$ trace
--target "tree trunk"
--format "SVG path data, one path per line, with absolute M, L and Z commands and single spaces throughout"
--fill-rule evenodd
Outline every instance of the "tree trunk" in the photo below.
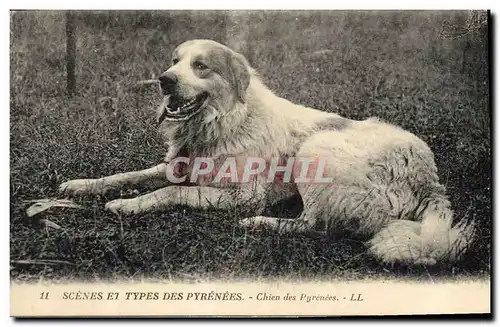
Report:
M 66 59 L 67 86 L 67 94 L 71 97 L 75 94 L 76 86 L 75 66 L 76 62 L 76 44 L 75 27 L 75 23 L 74 14 L 70 11 L 66 11 L 66 52 L 67 50 Z

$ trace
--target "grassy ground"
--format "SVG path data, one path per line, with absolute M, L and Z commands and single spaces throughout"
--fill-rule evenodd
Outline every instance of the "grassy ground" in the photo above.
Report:
M 424 280 L 441 276 L 478 276 L 489 272 L 491 235 L 491 167 L 486 32 L 482 30 L 444 39 L 439 32 L 450 30 L 450 25 L 463 26 L 467 13 L 362 13 L 257 13 L 244 17 L 246 23 L 234 25 L 220 13 L 189 15 L 185 13 L 79 13 L 77 23 L 77 95 L 70 99 L 65 94 L 65 42 L 64 15 L 56 12 L 34 13 L 21 12 L 11 15 L 11 99 L 10 196 L 11 260 L 38 259 L 66 260 L 74 264 L 48 267 L 14 265 L 10 275 L 20 281 L 40 278 L 116 278 L 121 277 L 188 278 L 232 277 L 343 278 L 388 277 L 397 275 Z M 378 116 L 412 131 L 428 143 L 435 152 L 442 183 L 446 185 L 457 217 L 475 218 L 479 225 L 478 238 L 467 260 L 452 267 L 423 268 L 383 267 L 365 254 L 362 242 L 348 237 L 335 239 L 300 236 L 279 236 L 272 233 L 247 234 L 234 223 L 245 213 L 195 212 L 185 208 L 174 208 L 163 215 L 120 218 L 102 211 L 105 199 L 82 198 L 77 201 L 86 207 L 83 211 L 59 210 L 44 214 L 63 228 L 59 230 L 47 229 L 26 216 L 27 200 L 56 196 L 59 183 L 76 178 L 89 178 L 148 167 L 162 159 L 165 149 L 157 133 L 153 112 L 160 96 L 154 88 L 138 90 L 132 87 L 135 82 L 156 76 L 167 68 L 172 49 L 182 41 L 193 38 L 209 38 L 230 43 L 244 33 L 246 42 L 240 48 L 274 92 L 293 101 L 356 119 Z M 294 210 L 292 204 L 275 209 L 281 211 Z M 327 49 L 322 55 L 312 53 Z

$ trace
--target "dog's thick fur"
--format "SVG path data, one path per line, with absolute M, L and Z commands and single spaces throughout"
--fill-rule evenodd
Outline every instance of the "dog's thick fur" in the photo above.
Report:
M 265 225 L 283 232 L 297 232 L 310 230 L 320 225 L 337 230 L 348 230 L 368 238 L 369 252 L 385 263 L 433 264 L 439 261 L 449 262 L 457 260 L 470 243 L 473 233 L 473 224 L 462 221 L 452 226 L 452 211 L 443 186 L 439 182 L 433 154 L 427 145 L 414 135 L 397 127 L 373 118 L 362 121 L 355 121 L 293 103 L 277 96 L 265 86 L 243 56 L 216 42 L 208 40 L 191 40 L 180 45 L 174 52 L 175 62 L 166 73 L 175 76 L 175 92 L 164 89 L 165 99 L 158 111 L 161 132 L 165 137 L 169 148 L 164 163 L 146 170 L 119 174 L 98 179 L 68 181 L 59 188 L 67 194 L 99 194 L 111 189 L 147 183 L 164 187 L 151 193 L 131 199 L 117 199 L 106 204 L 106 209 L 119 214 L 157 212 L 182 203 L 197 208 L 217 207 L 222 210 L 238 205 L 254 207 L 256 216 L 241 220 L 243 226 Z M 164 177 L 171 166 L 166 164 L 178 156 L 224 158 L 232 155 L 237 158 L 260 157 L 269 161 L 273 158 L 302 157 L 327 158 L 326 172 L 333 179 L 333 183 L 267 183 L 262 177 L 251 183 L 221 183 L 199 180 L 189 184 L 173 185 Z M 288 219 L 259 216 L 267 205 L 297 193 L 301 196 L 304 209 L 298 219 Z M 184 119 L 175 119 L 176 113 L 164 118 L 173 94 L 187 99 L 198 96 L 202 91 L 209 95 L 199 111 Z

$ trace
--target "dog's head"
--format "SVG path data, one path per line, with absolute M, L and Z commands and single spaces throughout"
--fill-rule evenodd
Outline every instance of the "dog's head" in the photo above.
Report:
M 209 40 L 192 40 L 183 43 L 174 50 L 172 57 L 171 67 L 159 77 L 161 88 L 164 98 L 159 109 L 158 118 L 160 125 L 164 120 L 173 121 L 185 121 L 196 115 L 211 115 L 215 112 L 222 114 L 230 110 L 239 102 L 244 103 L 247 89 L 250 82 L 250 70 L 246 59 L 240 54 L 219 43 Z

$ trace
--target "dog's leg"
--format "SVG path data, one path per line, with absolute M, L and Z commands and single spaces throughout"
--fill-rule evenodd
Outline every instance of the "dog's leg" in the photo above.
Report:
M 271 229 L 283 234 L 288 233 L 303 233 L 320 235 L 324 235 L 327 231 L 326 225 L 322 228 L 317 228 L 319 227 L 317 223 L 324 220 L 324 213 L 321 209 L 325 207 L 326 203 L 324 203 L 325 199 L 320 197 L 323 192 L 323 188 L 312 185 L 312 187 L 307 185 L 299 185 L 298 190 L 301 196 L 303 204 L 303 210 L 300 216 L 294 219 L 289 219 L 261 216 L 257 216 L 244 219 L 240 221 L 240 225 L 246 228 L 255 229 L 262 227 Z
M 69 195 L 98 195 L 103 194 L 111 190 L 119 189 L 125 187 L 137 186 L 138 185 L 155 187 L 169 185 L 166 177 L 167 163 L 163 163 L 145 170 L 121 173 L 97 179 L 79 179 L 66 182 L 60 185 L 59 190 L 61 193 Z
M 122 214 L 126 215 L 159 212 L 178 205 L 185 205 L 194 208 L 203 209 L 214 208 L 222 210 L 227 210 L 239 206 L 260 207 L 262 202 L 263 194 L 262 190 L 253 188 L 219 188 L 200 186 L 169 186 L 142 196 L 130 199 L 119 199 L 108 202 L 104 208 L 116 214 Z

